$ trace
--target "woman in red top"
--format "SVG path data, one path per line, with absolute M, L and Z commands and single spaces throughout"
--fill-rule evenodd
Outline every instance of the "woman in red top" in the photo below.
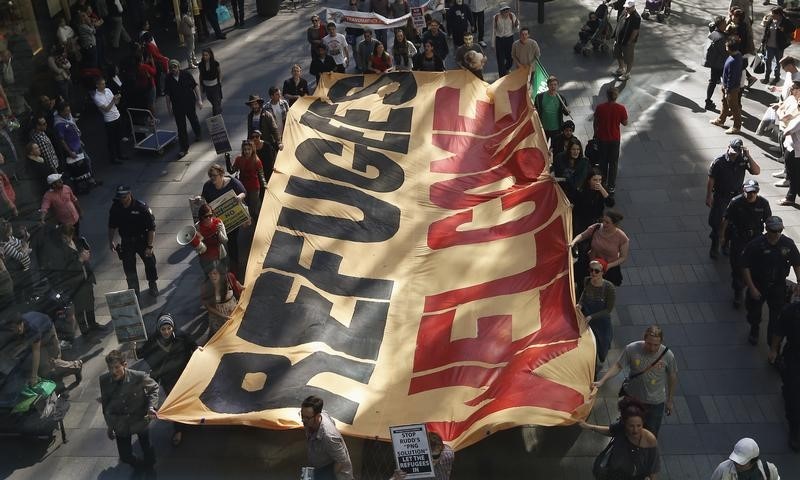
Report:
M 195 248 L 199 256 L 199 260 L 204 272 L 208 272 L 210 266 L 213 262 L 227 260 L 227 254 L 225 246 L 227 245 L 228 239 L 224 224 L 219 218 L 214 216 L 213 210 L 208 204 L 204 204 L 198 209 L 199 221 L 194 225 L 198 233 L 191 243 Z
M 244 186 L 246 191 L 246 201 L 252 218 L 257 221 L 260 212 L 261 200 L 261 190 L 266 188 L 266 180 L 264 174 L 263 162 L 256 153 L 253 143 L 249 140 L 242 141 L 242 154 L 236 157 L 231 166 L 233 172 L 239 171 L 239 179 Z
M 146 62 L 140 53 L 136 57 L 136 73 L 135 87 L 137 99 L 136 103 L 136 107 L 142 107 L 148 109 L 151 113 L 155 113 L 154 106 L 156 95 L 155 80 L 157 73 L 153 59 L 149 56 Z
M 369 71 L 379 74 L 389 72 L 393 70 L 392 58 L 385 50 L 384 46 L 381 42 L 377 42 L 374 48 L 373 53 L 369 60 Z
M 15 217 L 19 214 L 16 207 L 16 194 L 10 179 L 1 169 L 0 171 L 0 217 L 4 218 Z M 0 166 L 5 164 L 5 157 L 0 153 Z

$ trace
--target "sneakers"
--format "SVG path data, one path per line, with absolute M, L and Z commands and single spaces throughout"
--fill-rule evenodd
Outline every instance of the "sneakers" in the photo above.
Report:
M 785 180 L 782 180 L 773 184 L 773 186 L 778 187 L 785 188 L 789 187 L 789 183 L 788 179 L 783 179 Z
M 757 325 L 751 325 L 750 330 L 748 337 L 748 342 L 752 345 L 757 345 L 759 340 L 759 326 Z
M 796 207 L 800 206 L 795 201 L 787 199 L 783 199 L 779 204 L 779 205 L 784 206 L 791 206 Z
M 776 178 L 783 179 L 787 178 L 786 177 L 785 171 L 778 171 L 780 172 L 776 172 L 772 173 L 772 176 Z
M 712 100 L 706 100 L 705 103 L 705 110 L 710 111 L 716 111 L 717 106 L 716 105 Z
M 149 294 L 154 297 L 158 297 L 160 293 L 156 282 L 155 281 L 151 281 L 150 283 L 149 281 Z
M 711 120 L 708 122 L 711 124 L 717 126 L 723 127 L 724 125 L 724 121 L 718 118 L 717 119 Z
M 741 132 L 741 128 L 731 127 L 724 131 L 725 134 L 740 134 Z

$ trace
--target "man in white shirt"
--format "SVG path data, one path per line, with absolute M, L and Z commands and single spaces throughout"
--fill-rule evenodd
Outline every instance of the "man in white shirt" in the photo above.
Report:
M 273 86 L 269 88 L 269 93 L 270 101 L 269 105 L 277 124 L 279 134 L 282 136 L 285 125 L 289 107 L 288 103 L 285 99 L 281 98 L 281 90 L 277 87 Z
M 328 35 L 321 40 L 327 49 L 328 54 L 332 57 L 337 65 L 336 71 L 340 73 L 344 73 L 349 63 L 350 57 L 349 48 L 344 35 L 336 32 L 336 24 L 330 21 L 327 25 Z
M 500 4 L 500 12 L 496 14 L 493 19 L 493 29 L 495 41 L 495 47 L 498 66 L 498 72 L 500 77 L 505 76 L 513 65 L 512 52 L 512 48 L 514 41 L 514 33 L 519 27 L 519 22 L 516 16 L 507 4 Z
M 116 105 L 120 102 L 121 94 L 114 95 L 106 86 L 105 80 L 101 77 L 96 80 L 96 89 L 92 94 L 93 101 L 102 114 L 105 125 L 110 162 L 114 164 L 122 164 L 121 160 L 126 158 L 121 153 L 121 149 L 120 145 L 122 136 L 121 131 L 121 116 Z

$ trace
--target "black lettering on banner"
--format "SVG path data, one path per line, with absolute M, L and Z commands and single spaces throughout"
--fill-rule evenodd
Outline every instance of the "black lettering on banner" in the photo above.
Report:
M 329 98 L 335 103 L 354 100 L 377 94 L 379 89 L 394 83 L 398 83 L 398 88 L 382 97 L 382 103 L 386 105 L 401 105 L 415 98 L 417 93 L 417 82 L 412 72 L 394 72 L 377 77 L 375 81 L 363 89 L 365 76 L 351 76 L 340 79 L 329 88 Z M 355 89 L 360 89 L 352 94 L 348 93 Z M 406 131 L 410 131 L 410 123 Z
M 369 122 L 369 111 L 350 109 L 344 118 L 334 115 L 336 105 L 331 105 L 316 99 L 308 111 L 303 113 L 300 119 L 300 123 L 317 131 L 358 144 L 400 153 L 408 153 L 410 136 L 406 134 L 389 133 L 396 130 L 409 131 L 402 128 L 404 123 L 410 123 L 412 114 L 412 108 L 395 109 L 390 112 L 386 122 Z M 345 124 L 360 127 L 366 129 L 384 132 L 381 140 L 365 137 L 364 133 L 344 126 L 336 126 L 331 123 L 333 118 Z
M 355 170 L 366 173 L 368 166 L 374 166 L 379 172 L 377 178 L 369 178 L 333 164 L 326 160 L 325 154 L 334 154 L 341 157 L 345 147 L 340 143 L 334 142 L 319 138 L 310 138 L 303 141 L 296 149 L 295 154 L 297 158 L 307 169 L 325 177 L 343 182 L 349 183 L 357 187 L 377 192 L 391 192 L 402 186 L 404 179 L 404 171 L 399 165 L 382 153 L 368 149 L 365 145 L 355 144 L 352 165 Z
M 380 349 L 390 303 L 361 300 L 357 300 L 349 328 L 330 315 L 332 303 L 315 291 L 304 286 L 300 287 L 294 302 L 286 303 L 295 277 L 273 272 L 265 272 L 260 275 L 253 286 L 253 298 L 259 301 L 249 303 L 237 333 L 239 337 L 252 343 L 267 347 L 288 347 L 314 342 L 322 342 L 334 349 L 359 358 L 376 360 Z
M 399 228 L 400 211 L 398 207 L 373 197 L 359 190 L 350 187 L 291 176 L 284 192 L 297 197 L 327 200 L 355 207 L 363 211 L 364 219 L 359 221 L 343 218 L 318 215 L 286 207 L 282 207 L 277 224 L 294 230 L 326 237 L 357 242 L 381 242 L 392 238 Z
M 318 374 L 330 372 L 367 384 L 375 366 L 342 357 L 329 355 L 323 352 L 315 352 L 292 366 L 288 358 L 280 355 L 245 353 L 229 353 L 222 356 L 220 363 L 210 383 L 200 396 L 200 400 L 208 407 L 217 413 L 238 414 L 283 408 L 299 408 L 303 399 L 310 395 L 322 396 L 325 400 L 325 408 L 332 416 L 345 423 L 352 424 L 359 404 L 328 390 L 308 385 L 309 381 Z M 242 390 L 242 383 L 246 375 L 251 373 L 266 373 L 267 380 L 263 388 L 255 391 Z

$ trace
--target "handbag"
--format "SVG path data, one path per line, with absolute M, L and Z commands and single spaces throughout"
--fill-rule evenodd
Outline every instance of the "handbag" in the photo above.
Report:
M 630 381 L 646 373 L 656 365 L 664 356 L 670 349 L 667 346 L 664 351 L 645 369 L 642 371 L 629 376 L 624 379 L 622 384 L 618 393 L 618 397 L 625 397 L 629 396 L 625 388 L 630 384 Z
M 225 6 L 220 4 L 216 10 L 217 19 L 220 24 L 225 22 L 231 19 L 232 15 L 230 11 Z
M 596 480 L 607 480 L 609 477 L 609 462 L 616 438 L 615 436 L 598 455 L 594 461 L 592 471 L 593 475 Z
M 764 48 L 762 47 L 759 51 L 754 57 L 751 66 L 755 74 L 764 74 L 766 69 L 764 59 Z

